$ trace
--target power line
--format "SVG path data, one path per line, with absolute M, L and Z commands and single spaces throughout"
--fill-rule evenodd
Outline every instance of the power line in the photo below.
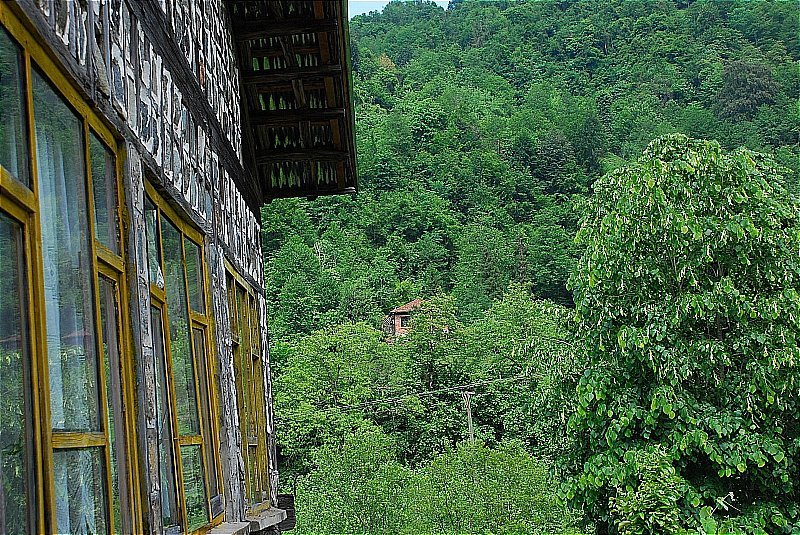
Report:
M 514 376 L 465 384 L 433 390 L 409 393 L 402 396 L 369 401 L 358 404 L 349 405 L 333 406 L 320 409 L 321 412 L 328 412 L 336 410 L 350 410 L 363 408 L 383 403 L 402 401 L 409 397 L 422 397 L 451 391 L 462 390 L 499 383 L 508 382 L 514 382 L 533 378 L 529 375 L 525 374 Z

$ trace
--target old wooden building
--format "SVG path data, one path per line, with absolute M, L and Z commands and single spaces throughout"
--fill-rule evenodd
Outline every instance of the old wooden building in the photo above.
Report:
M 276 506 L 277 468 L 275 463 L 267 323 L 260 242 L 260 210 L 271 198 L 355 192 L 356 184 L 346 6 L 344 1 L 296 0 L 0 0 L 0 476 L 0 533 L 271 533 L 285 514 Z

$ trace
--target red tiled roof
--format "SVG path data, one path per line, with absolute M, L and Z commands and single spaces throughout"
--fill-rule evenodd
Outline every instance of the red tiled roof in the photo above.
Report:
M 417 298 L 401 306 L 395 308 L 390 311 L 389 314 L 408 313 L 421 307 L 422 299 Z

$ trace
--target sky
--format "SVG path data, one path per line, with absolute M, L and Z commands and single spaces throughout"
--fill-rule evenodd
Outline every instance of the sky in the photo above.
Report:
M 385 5 L 389 3 L 389 0 L 348 0 L 349 17 L 351 18 L 356 15 L 367 13 L 374 11 L 380 11 Z M 450 0 L 434 0 L 436 4 L 446 9 Z

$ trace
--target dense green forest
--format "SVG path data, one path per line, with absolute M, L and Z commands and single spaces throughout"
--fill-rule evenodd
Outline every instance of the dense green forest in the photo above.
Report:
M 659 0 L 509 1 L 452 0 L 447 10 L 428 2 L 392 2 L 383 11 L 351 19 L 360 193 L 356 197 L 276 201 L 262 209 L 279 456 L 283 490 L 296 493 L 301 533 L 800 533 L 800 351 L 800 206 L 797 201 L 800 143 L 798 2 L 790 1 Z M 424 299 L 407 336 L 390 340 L 380 329 L 386 312 L 415 298 Z M 475 441 L 468 434 L 464 391 L 470 393 Z

